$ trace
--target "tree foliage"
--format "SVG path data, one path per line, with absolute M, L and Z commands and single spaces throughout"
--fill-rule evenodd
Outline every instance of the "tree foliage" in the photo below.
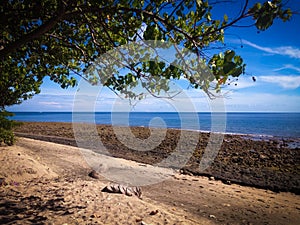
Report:
M 13 113 L 12 113 L 5 111 L 0 111 L 0 145 L 3 143 L 9 145 L 13 145 L 15 141 L 15 138 L 12 129 L 15 127 L 20 125 L 22 123 L 9 120 L 7 117 L 13 116 Z
M 76 85 L 76 75 L 86 79 L 95 84 L 101 82 L 101 77 L 96 77 L 90 72 L 93 65 L 93 60 L 116 47 L 142 40 L 152 40 L 170 42 L 184 47 L 197 54 L 198 58 L 208 66 L 218 82 L 214 88 L 218 90 L 220 86 L 225 83 L 229 76 L 237 77 L 245 71 L 245 65 L 241 57 L 231 50 L 226 50 L 222 53 L 210 56 L 205 53 L 212 44 L 224 43 L 224 34 L 227 28 L 237 25 L 246 18 L 251 18 L 258 30 L 265 30 L 273 24 L 274 20 L 278 18 L 284 21 L 289 20 L 292 14 L 291 9 L 284 9 L 280 0 L 268 1 L 262 4 L 258 3 L 252 6 L 245 0 L 242 8 L 237 17 L 230 20 L 227 15 L 220 19 L 215 19 L 211 11 L 216 2 L 209 1 L 175 0 L 156 0 L 152 1 L 140 0 L 42 0 L 38 1 L 26 0 L 3 0 L 0 6 L 0 27 L 2 34 L 0 41 L 0 67 L 1 71 L 0 84 L 0 106 L 3 110 L 5 106 L 17 104 L 39 92 L 40 86 L 44 77 L 48 76 L 63 88 Z M 191 76 L 186 74 L 179 68 L 157 61 L 149 59 L 134 65 L 126 62 L 122 65 L 130 71 L 126 74 L 115 71 L 102 83 L 117 92 L 132 98 L 137 96 L 130 90 L 139 83 L 149 92 L 153 94 L 163 90 L 167 91 L 169 80 L 185 77 L 194 88 L 202 88 L 206 93 L 212 80 L 201 76 Z
M 46 76 L 64 88 L 77 85 L 76 75 L 94 84 L 103 84 L 115 92 L 129 98 L 142 98 L 147 93 L 157 96 L 161 91 L 169 92 L 169 81 L 185 78 L 193 88 L 200 88 L 209 94 L 210 87 L 218 91 L 230 76 L 237 77 L 244 73 L 245 65 L 242 58 L 230 49 L 222 48 L 220 53 L 212 55 L 208 53 L 212 46 L 223 46 L 226 29 L 235 26 L 240 26 L 241 22 L 250 20 L 257 29 L 262 31 L 270 27 L 276 19 L 289 20 L 292 15 L 291 9 L 285 9 L 280 0 L 268 1 L 262 4 L 258 3 L 250 7 L 248 0 L 244 0 L 243 5 L 237 17 L 231 19 L 225 14 L 223 18 L 215 18 L 211 11 L 216 4 L 221 4 L 225 2 L 198 0 L 155 0 L 151 1 L 143 0 L 33 0 L 3 0 L 0 5 L 0 28 L 2 35 L 0 42 L 0 141 L 10 145 L 14 143 L 12 128 L 16 123 L 7 119 L 10 114 L 4 110 L 6 106 L 18 104 L 40 92 L 40 86 Z M 155 44 L 159 44 L 163 48 L 167 48 L 171 45 L 183 47 L 186 51 L 177 50 L 173 63 L 168 63 L 150 54 L 138 45 L 132 46 L 111 56 L 114 60 L 100 60 L 102 55 L 121 46 L 126 46 L 131 43 L 139 43 L 143 41 L 150 41 Z M 185 57 L 191 53 L 195 54 L 197 59 L 192 59 L 187 62 Z M 138 93 L 133 89 L 139 85 L 144 88 Z

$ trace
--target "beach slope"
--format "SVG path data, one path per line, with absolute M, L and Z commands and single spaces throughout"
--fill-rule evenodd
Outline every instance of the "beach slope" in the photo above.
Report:
M 80 150 L 76 147 L 25 138 L 18 138 L 16 145 L 10 147 L 4 146 L 0 147 L 0 176 L 1 180 L 0 191 L 0 224 L 147 224 L 297 224 L 300 220 L 299 196 L 288 192 L 282 193 L 276 193 L 267 190 L 241 186 L 236 184 L 227 185 L 222 182 L 204 177 L 197 177 L 174 173 L 165 180 L 159 183 L 141 187 L 143 192 L 142 199 L 132 196 L 108 193 L 100 191 L 111 182 L 102 176 L 97 179 L 89 177 L 90 167 L 85 161 Z M 142 166 L 129 160 L 128 163 L 132 168 Z

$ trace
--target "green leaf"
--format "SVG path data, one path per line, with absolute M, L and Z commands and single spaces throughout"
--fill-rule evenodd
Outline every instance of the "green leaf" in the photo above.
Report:
M 226 76 L 227 75 L 231 75 L 229 74 L 236 66 L 236 64 L 232 62 L 229 62 L 225 64 L 223 68 L 223 70 Z
M 225 61 L 230 62 L 231 62 L 235 55 L 235 52 L 232 50 L 227 50 L 225 53 Z
M 223 17 L 225 22 L 228 22 L 228 17 L 225 13 L 224 17 Z

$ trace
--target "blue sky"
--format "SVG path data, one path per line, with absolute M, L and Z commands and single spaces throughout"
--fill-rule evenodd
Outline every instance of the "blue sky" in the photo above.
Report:
M 240 29 L 232 28 L 226 31 L 225 41 L 228 48 L 235 50 L 237 54 L 241 55 L 247 65 L 246 70 L 246 74 L 240 77 L 238 81 L 223 87 L 225 110 L 229 112 L 238 112 L 242 111 L 249 112 L 300 112 L 300 43 L 299 39 L 300 33 L 300 15 L 295 15 L 292 20 L 286 23 L 276 20 L 273 26 L 266 31 L 258 33 L 255 28 L 244 28 Z M 72 111 L 74 104 L 74 97 L 78 92 L 77 87 L 64 90 L 58 85 L 52 82 L 46 78 L 41 88 L 41 93 L 26 101 L 21 104 L 6 108 L 10 111 Z M 97 100 L 93 105 L 96 111 L 110 111 L 116 108 L 121 109 L 128 107 L 128 101 L 122 101 L 116 97 L 114 93 L 107 89 L 103 89 L 97 96 Z M 134 109 L 137 111 L 174 111 L 177 103 L 162 99 L 155 99 L 149 97 L 137 103 Z M 211 111 L 212 101 L 200 90 L 187 89 L 186 92 L 185 101 L 188 95 L 188 104 L 193 104 L 195 111 Z M 238 12 L 240 8 L 240 2 L 233 5 L 228 5 L 216 11 L 220 15 L 226 13 L 229 17 L 234 17 Z M 299 0 L 291 0 L 286 4 L 294 10 L 300 11 L 300 5 Z M 98 94 L 95 88 L 86 86 L 81 83 L 88 90 Z M 256 77 L 256 82 L 253 82 L 252 76 Z M 179 96 L 178 102 L 183 101 Z M 84 105 L 80 108 L 85 111 Z

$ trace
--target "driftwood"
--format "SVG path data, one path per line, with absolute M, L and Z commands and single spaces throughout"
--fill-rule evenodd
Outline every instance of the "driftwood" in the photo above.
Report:
M 128 186 L 120 184 L 113 183 L 113 184 L 108 185 L 104 188 L 101 190 L 104 192 L 113 193 L 117 193 L 124 194 L 128 196 L 132 196 L 134 195 L 141 199 L 142 193 L 141 188 L 136 186 Z

